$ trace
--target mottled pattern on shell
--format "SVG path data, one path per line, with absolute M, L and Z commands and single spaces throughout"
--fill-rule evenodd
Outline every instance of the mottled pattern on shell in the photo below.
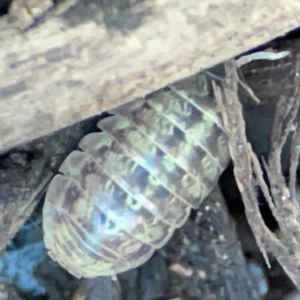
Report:
M 229 155 L 226 136 L 221 128 L 216 104 L 213 99 L 195 89 L 185 88 L 182 82 L 148 96 L 148 100 L 140 99 L 116 109 L 114 116 L 101 120 L 97 126 L 103 131 L 85 136 L 79 144 L 80 151 L 73 151 L 61 166 L 60 173 L 53 178 L 47 193 L 44 208 L 44 240 L 50 256 L 77 277 L 94 277 L 119 273 L 138 266 L 149 259 L 154 251 L 167 243 L 175 229 L 183 225 L 189 216 L 191 208 L 197 208 L 201 202 L 210 192 L 229 161 Z

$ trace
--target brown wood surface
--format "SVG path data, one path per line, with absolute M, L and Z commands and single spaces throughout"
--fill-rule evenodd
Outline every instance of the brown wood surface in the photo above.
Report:
M 300 0 L 197 0 L 181 1 L 177 0 L 93 1 L 86 1 L 84 5 L 75 0 L 68 1 L 54 8 L 51 0 L 15 0 L 9 14 L 0 19 L 0 152 L 22 143 L 47 134 L 156 90 L 170 83 L 230 58 L 298 27 L 300 22 Z

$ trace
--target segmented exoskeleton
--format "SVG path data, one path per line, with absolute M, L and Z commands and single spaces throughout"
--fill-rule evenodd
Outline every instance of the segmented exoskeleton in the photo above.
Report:
M 175 229 L 183 225 L 189 216 L 191 208 L 197 208 L 201 202 L 210 192 L 229 161 L 229 155 L 226 136 L 222 129 L 217 104 L 209 93 L 206 76 L 202 73 L 192 80 L 182 81 L 152 94 L 145 99 L 138 99 L 115 110 L 113 116 L 101 120 L 97 126 L 103 131 L 86 135 L 79 144 L 79 150 L 73 151 L 64 162 L 59 170 L 61 174 L 56 175 L 49 186 L 44 207 L 44 240 L 50 256 L 77 277 L 94 277 L 119 273 L 138 266 L 150 258 L 154 251 L 167 243 Z

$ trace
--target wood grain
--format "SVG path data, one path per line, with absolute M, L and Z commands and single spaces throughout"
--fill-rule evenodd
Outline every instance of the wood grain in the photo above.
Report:
M 0 18 L 0 152 L 22 143 L 50 133 L 144 95 L 177 80 L 194 74 L 201 69 L 212 66 L 283 34 L 299 26 L 300 20 L 300 1 L 296 0 L 242 0 L 191 0 L 187 1 L 169 0 L 155 0 L 115 1 L 103 7 L 96 2 L 78 3 L 74 0 L 65 2 L 63 6 L 53 7 L 45 0 L 43 8 L 34 0 L 27 1 L 26 8 L 23 0 L 16 1 L 9 14 Z

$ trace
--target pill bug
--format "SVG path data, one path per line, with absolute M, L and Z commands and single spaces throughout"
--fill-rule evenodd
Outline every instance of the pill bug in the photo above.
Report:
M 220 124 L 217 104 L 207 91 L 202 91 L 179 82 L 144 99 L 138 99 L 115 110 L 115 115 L 102 120 L 97 124 L 101 131 L 89 134 L 80 141 L 78 150 L 73 151 L 61 165 L 59 172 L 53 179 L 47 191 L 43 211 L 43 224 L 45 245 L 51 257 L 75 276 L 88 278 L 116 274 L 136 267 L 148 260 L 155 251 L 167 243 L 175 229 L 183 225 L 188 218 L 191 208 L 197 208 L 201 202 L 210 192 L 229 161 L 229 154 L 226 137 Z M 208 82 L 206 75 L 202 74 L 197 80 L 207 86 Z

